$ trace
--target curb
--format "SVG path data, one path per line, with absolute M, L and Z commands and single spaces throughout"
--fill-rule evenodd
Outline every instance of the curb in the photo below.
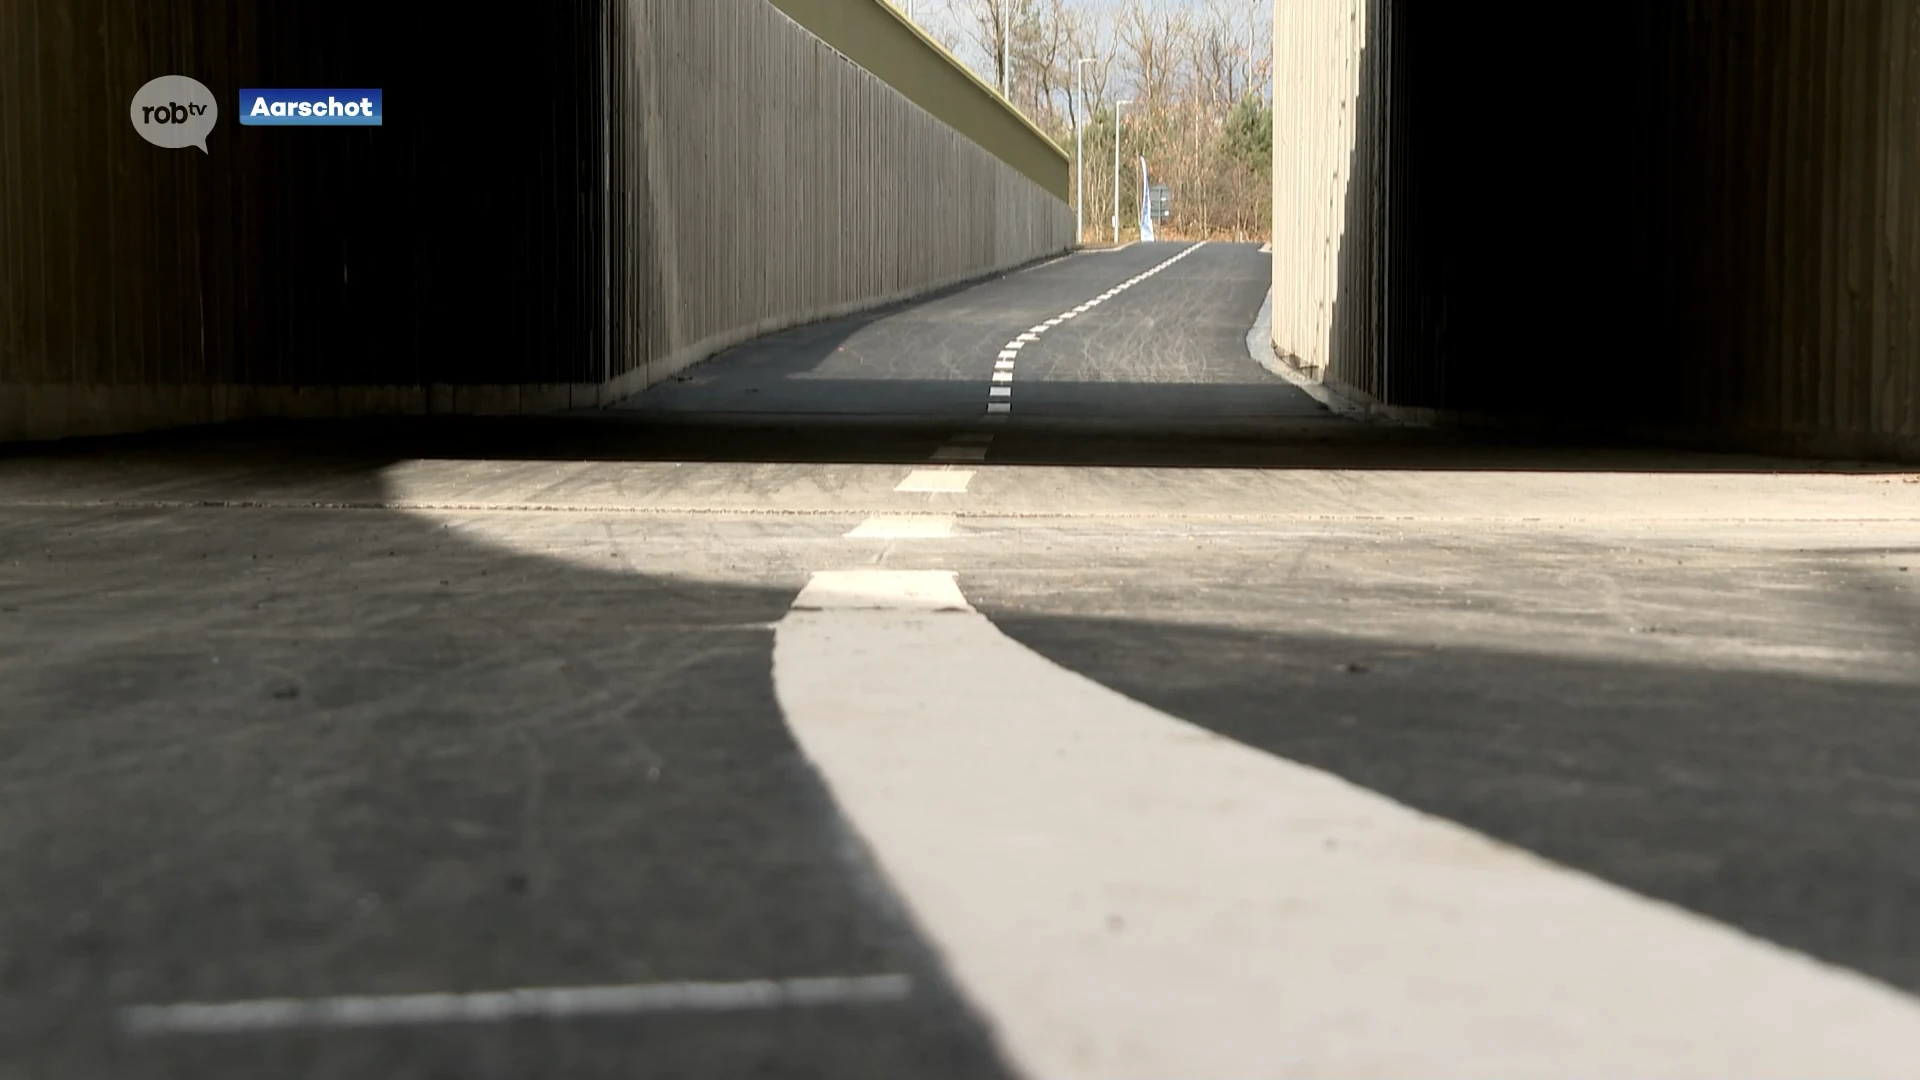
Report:
M 1348 396 L 1338 388 L 1309 377 L 1305 372 L 1280 356 L 1273 346 L 1271 329 L 1272 321 L 1272 293 L 1269 289 L 1252 328 L 1245 339 L 1250 357 L 1263 368 L 1299 389 L 1331 412 L 1348 419 L 1366 422 L 1394 421 L 1392 417 L 1382 414 L 1369 402 Z

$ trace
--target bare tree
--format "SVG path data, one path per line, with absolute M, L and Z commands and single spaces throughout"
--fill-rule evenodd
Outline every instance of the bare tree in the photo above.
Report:
M 1255 0 L 1125 0 L 1117 6 L 1104 0 L 946 0 L 945 19 L 957 53 L 986 58 L 983 76 L 997 83 L 1003 66 L 1011 61 L 1011 102 L 1063 147 L 1073 148 L 1076 127 L 1085 131 L 1086 220 L 1096 236 L 1105 236 L 1113 208 L 1115 138 L 1122 139 L 1121 206 L 1139 205 L 1138 155 L 1147 158 L 1154 180 L 1171 188 L 1173 218 L 1161 227 L 1168 237 L 1254 238 L 1267 235 L 1271 222 L 1270 139 L 1252 137 L 1272 122 L 1266 105 L 1273 63 L 1268 26 Z M 1116 124 L 1114 101 L 1131 98 L 1122 127 Z M 1011 57 L 1002 46 L 1002 17 L 1011 35 Z M 1100 59 L 1079 72 L 1074 62 L 1084 56 Z M 1121 212 L 1124 226 L 1132 224 L 1132 212 Z

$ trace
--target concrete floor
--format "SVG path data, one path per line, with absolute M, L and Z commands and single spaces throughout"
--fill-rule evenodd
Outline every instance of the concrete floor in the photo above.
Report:
M 1332 774 L 1397 803 L 1796 959 L 1805 980 L 1841 980 L 1885 1015 L 1878 1035 L 1920 1032 L 1920 823 L 1920 476 L 1891 467 L 1537 443 L 1356 423 L 1333 416 L 1249 358 L 1243 341 L 1263 298 L 1266 261 L 1252 246 L 1159 244 L 1078 256 L 930 300 L 755 341 L 609 412 L 532 421 L 243 427 L 8 451 L 0 463 L 0 880 L 0 1076 L 996 1076 L 1040 1070 L 870 822 L 849 811 L 852 779 L 801 752 L 773 675 L 777 629 L 817 571 L 951 571 L 970 607 L 1024 651 L 1233 744 Z M 176 1003 L 903 975 L 912 992 L 883 1000 L 439 1023 L 279 1024 L 228 1033 L 129 1033 L 128 1008 Z M 1647 1072 L 1721 1076 L 1752 1045 L 1845 1075 L 1894 1075 L 1895 1048 L 1754 1031 L 1671 1058 L 1624 1014 L 1593 1017 Z M 1270 1075 L 1518 1075 L 1480 1045 L 1384 1064 L 1336 1040 L 1319 1059 L 1264 1058 Z M 1135 278 L 1139 283 L 1024 343 L 1009 381 L 991 381 L 1001 352 L 1021 335 Z M 1541 1019 L 1487 979 L 1486 1014 L 1525 1031 Z M 1423 1005 L 1385 995 L 1355 1007 L 1389 1029 Z M 1261 873 L 1307 873 L 1252 844 L 1241 855 Z M 1398 952 L 1368 960 L 1416 985 L 1421 961 Z M 1729 1009 L 1776 991 L 1727 982 Z M 959 832 L 901 841 L 966 850 Z M 1179 1045 L 1172 1021 L 1140 1053 Z M 968 750 L 990 778 L 993 744 Z

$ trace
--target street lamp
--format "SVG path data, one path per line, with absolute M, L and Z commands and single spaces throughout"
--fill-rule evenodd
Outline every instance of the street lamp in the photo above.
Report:
M 1134 99 L 1124 99 L 1116 102 L 1116 120 L 1114 162 L 1114 213 L 1112 221 L 1114 246 L 1119 246 L 1120 232 L 1120 140 L 1122 128 L 1122 112 L 1124 107 L 1134 103 Z
M 1011 64 L 1010 41 L 1010 29 L 1012 0 L 1001 0 L 1002 59 L 1001 66 L 1001 89 L 1003 97 L 1010 101 L 1010 68 Z
M 1075 76 L 1079 107 L 1076 111 L 1076 158 L 1078 163 L 1076 247 L 1085 241 L 1085 179 L 1084 130 L 1087 110 L 1084 89 L 1084 65 L 1096 62 L 1098 58 L 1083 58 L 1075 61 Z

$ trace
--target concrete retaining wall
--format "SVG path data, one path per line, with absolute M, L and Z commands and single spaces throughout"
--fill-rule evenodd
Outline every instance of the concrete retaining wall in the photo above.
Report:
M 357 0 L 321 5 L 241 0 L 219 6 L 169 0 L 131 12 L 108 0 L 0 5 L 0 100 L 41 104 L 0 114 L 0 441 L 114 432 L 244 417 L 543 411 L 605 403 L 758 333 L 923 292 L 1069 249 L 1071 211 L 1030 176 L 944 124 L 761 0 L 555 0 L 484 18 Z M 203 154 L 147 146 L 125 112 L 134 90 L 157 74 L 191 74 L 233 105 L 244 86 L 382 87 L 388 116 L 382 129 L 244 129 L 226 112 Z

